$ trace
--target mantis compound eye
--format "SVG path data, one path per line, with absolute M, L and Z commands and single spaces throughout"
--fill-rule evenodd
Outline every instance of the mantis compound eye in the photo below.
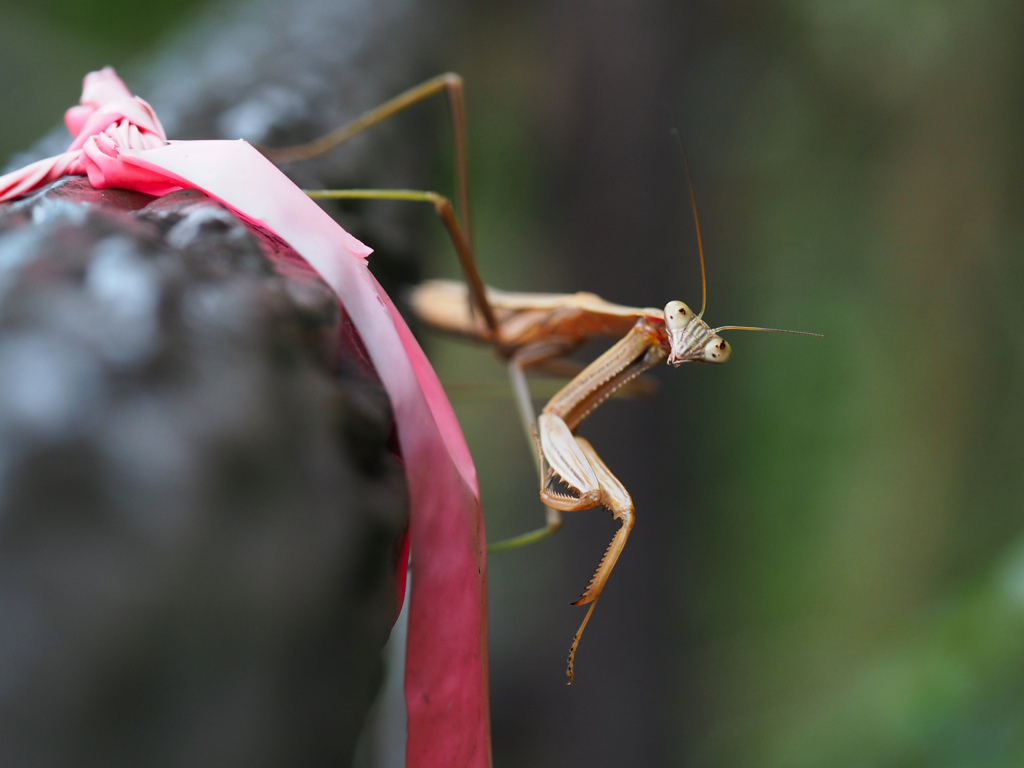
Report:
M 683 328 L 690 322 L 694 315 L 687 305 L 680 301 L 672 301 L 667 304 L 664 310 L 666 327 L 670 330 L 677 330 Z
M 716 337 L 705 346 L 703 357 L 704 361 L 712 363 L 725 363 L 730 359 L 731 353 L 731 347 L 726 340 Z

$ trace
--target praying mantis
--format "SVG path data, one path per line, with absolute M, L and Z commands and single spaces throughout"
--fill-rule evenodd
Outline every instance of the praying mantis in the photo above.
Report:
M 306 193 L 317 199 L 383 199 L 419 201 L 432 204 L 446 228 L 460 262 L 466 282 L 434 280 L 423 283 L 412 292 L 409 304 L 421 321 L 437 329 L 491 345 L 507 364 L 517 408 L 533 450 L 539 481 L 539 497 L 547 509 L 544 527 L 490 547 L 491 552 L 534 542 L 560 529 L 563 514 L 604 505 L 620 524 L 588 585 L 574 605 L 590 605 L 570 647 L 566 672 L 570 686 L 573 682 L 576 653 L 583 633 L 634 526 L 635 509 L 631 496 L 587 439 L 576 434 L 583 421 L 606 400 L 648 370 L 664 362 L 674 367 L 690 362 L 722 364 L 731 359 L 731 345 L 718 334 L 727 330 L 765 331 L 817 336 L 806 332 L 732 325 L 713 328 L 703 319 L 707 292 L 704 258 L 694 192 L 688 165 L 686 171 L 700 254 L 703 300 L 699 314 L 677 299 L 667 303 L 663 309 L 619 306 L 590 293 L 563 294 L 511 293 L 486 287 L 478 272 L 474 252 L 468 192 L 463 80 L 450 72 L 416 86 L 339 129 L 305 145 L 276 150 L 260 148 L 269 159 L 279 164 L 315 158 L 411 105 L 446 92 L 454 130 L 457 194 L 461 224 L 449 199 L 435 192 L 412 190 L 315 190 Z M 581 370 L 536 413 L 525 372 L 531 368 L 552 368 L 590 339 L 617 339 L 607 351 Z

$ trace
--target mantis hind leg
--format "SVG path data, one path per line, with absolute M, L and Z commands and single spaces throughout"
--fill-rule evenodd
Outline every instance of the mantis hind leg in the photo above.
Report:
M 460 75 L 448 72 L 430 79 L 404 92 L 329 133 L 305 144 L 275 149 L 260 147 L 260 151 L 276 165 L 312 159 L 319 157 L 361 133 L 418 103 L 444 92 L 447 96 L 454 134 L 456 173 L 459 207 L 465 223 L 467 239 L 472 243 L 472 230 L 470 221 L 467 164 L 464 83 Z
M 450 200 L 436 193 L 411 190 L 323 190 L 311 192 L 311 197 L 323 199 L 383 199 L 423 201 L 433 204 L 451 238 L 470 289 L 472 304 L 481 314 L 494 338 L 499 339 L 499 329 L 475 261 L 468 186 L 464 84 L 462 77 L 450 72 L 436 76 L 408 90 L 335 130 L 306 144 L 276 149 L 260 147 L 260 151 L 276 165 L 313 159 L 322 155 L 361 133 L 418 103 L 441 93 L 446 93 L 453 128 L 455 151 L 455 173 L 459 213 L 463 222 L 460 226 Z

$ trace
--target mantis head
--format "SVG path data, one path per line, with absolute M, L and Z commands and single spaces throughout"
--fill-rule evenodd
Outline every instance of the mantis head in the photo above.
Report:
M 722 330 L 736 330 L 759 331 L 821 337 L 821 334 L 781 329 L 743 326 L 726 326 L 711 328 L 702 319 L 700 314 L 693 313 L 686 304 L 680 301 L 672 301 L 667 304 L 664 311 L 666 329 L 670 346 L 670 353 L 667 361 L 670 365 L 677 366 L 685 362 L 725 363 L 731 358 L 731 345 L 717 334 Z
M 685 362 L 726 363 L 731 357 L 731 348 L 728 342 L 717 334 L 716 329 L 712 329 L 682 301 L 672 301 L 667 304 L 664 311 L 666 328 L 671 349 L 668 361 L 670 365 L 677 366 Z

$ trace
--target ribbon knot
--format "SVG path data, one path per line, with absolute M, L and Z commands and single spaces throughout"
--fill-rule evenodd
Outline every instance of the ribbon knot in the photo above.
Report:
M 86 175 L 95 188 L 125 187 L 155 195 L 167 194 L 183 187 L 168 180 L 165 175 L 144 171 L 136 167 L 126 168 L 120 161 L 120 151 L 154 149 L 168 144 L 164 130 L 152 107 L 140 97 L 133 96 L 110 66 L 85 76 L 81 102 L 65 112 L 65 125 L 74 138 L 67 151 L 59 155 L 39 161 L 0 178 L 0 201 L 20 196 L 41 185 L 67 175 Z

